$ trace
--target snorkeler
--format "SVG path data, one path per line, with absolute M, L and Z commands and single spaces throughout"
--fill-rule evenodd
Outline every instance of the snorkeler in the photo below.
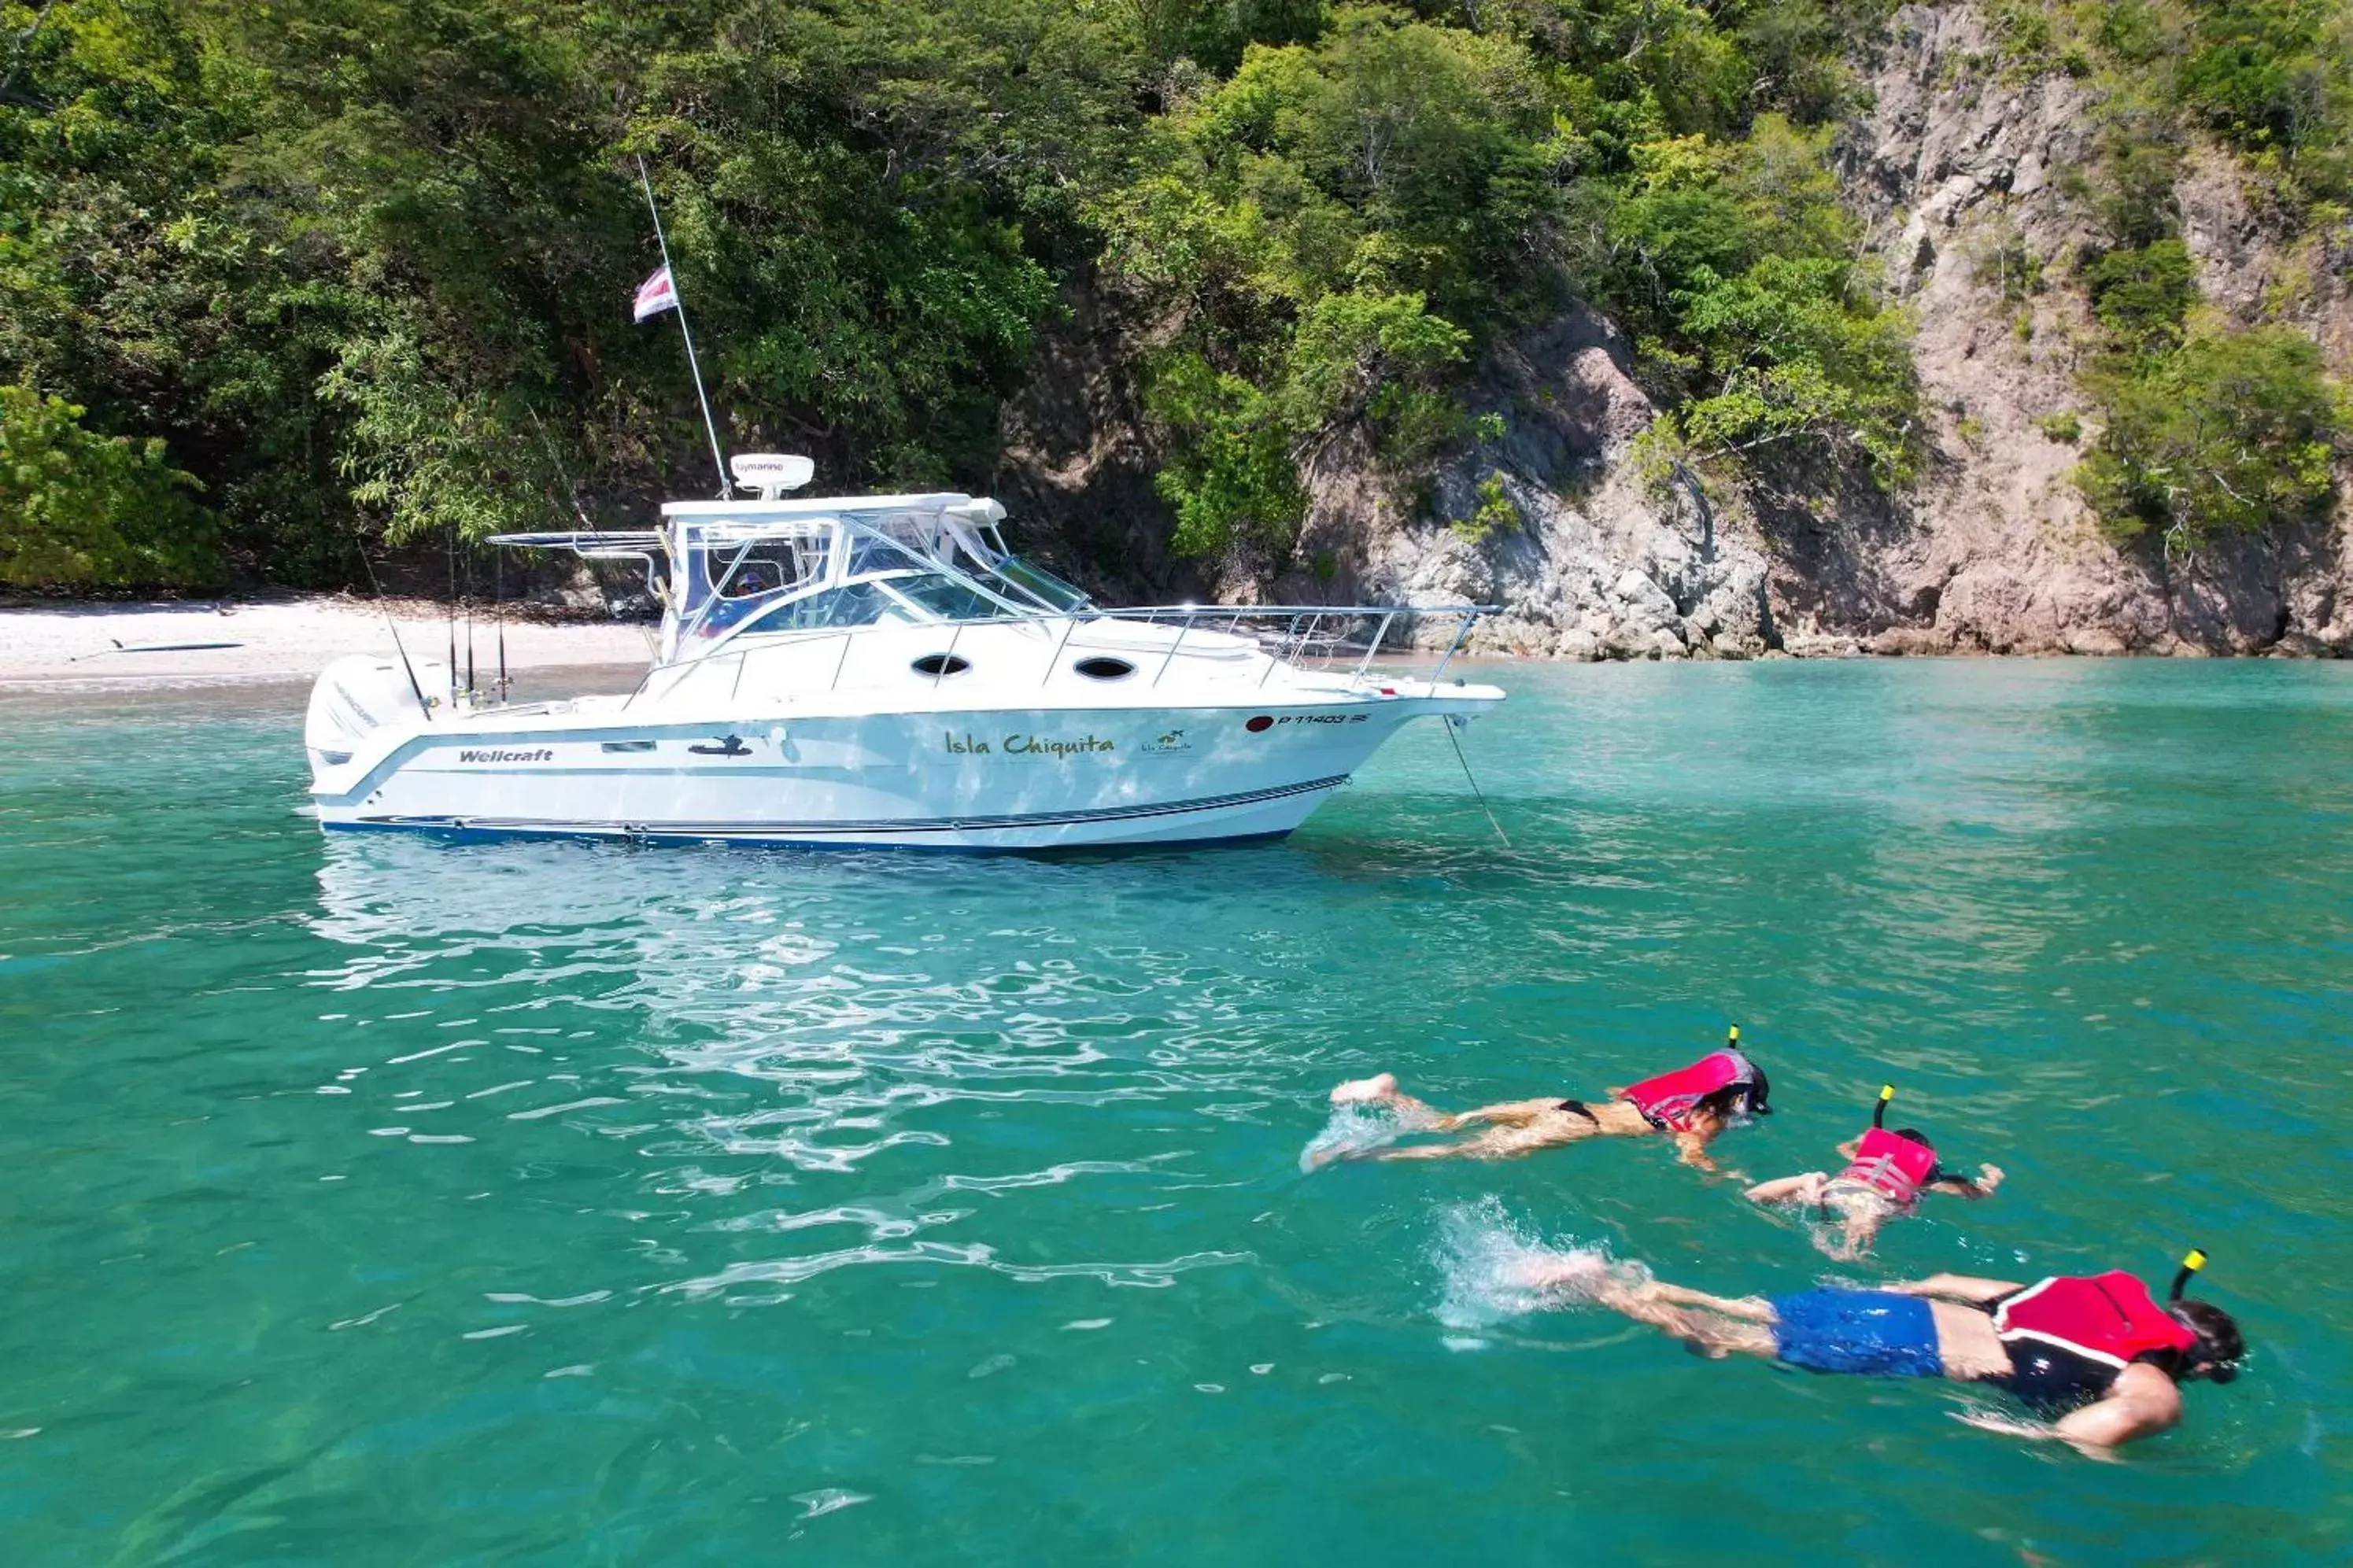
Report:
M 1397 1147 L 1335 1148 L 1313 1163 L 1339 1159 L 1409 1160 L 1512 1158 L 1590 1138 L 1669 1134 L 1675 1139 L 1681 1162 L 1712 1173 L 1719 1169 L 1706 1153 L 1708 1143 L 1736 1121 L 1751 1114 L 1770 1114 L 1768 1079 L 1739 1050 L 1736 1026 L 1725 1047 L 1683 1068 L 1609 1091 L 1609 1099 L 1596 1104 L 1575 1099 L 1511 1101 L 1450 1115 L 1400 1092 L 1392 1073 L 1341 1085 L 1330 1092 L 1334 1106 L 1380 1106 L 1395 1112 L 1408 1131 L 1454 1131 L 1482 1123 L 1485 1130 L 1456 1142 Z
M 1744 1194 L 1757 1204 L 1787 1204 L 1840 1222 L 1841 1231 L 1836 1242 L 1818 1234 L 1815 1245 L 1834 1259 L 1849 1262 L 1869 1249 L 1878 1231 L 1891 1218 L 1914 1212 L 1922 1193 L 1938 1193 L 1975 1199 L 1990 1196 L 2005 1178 L 2000 1167 L 1983 1163 L 1975 1180 L 1947 1174 L 1938 1164 L 1932 1142 L 1915 1128 L 1885 1131 L 1883 1121 L 1895 1089 L 1883 1085 L 1869 1130 L 1837 1148 L 1851 1163 L 1835 1177 L 1820 1171 L 1759 1183 Z
M 2064 1441 L 2093 1457 L 2175 1425 L 2182 1410 L 2178 1384 L 2200 1377 L 2225 1384 L 2236 1376 L 2245 1344 L 2232 1318 L 2209 1302 L 2182 1299 L 2182 1290 L 2206 1258 L 2192 1249 L 2161 1303 L 2139 1279 L 2124 1273 L 2048 1278 L 2029 1285 L 1946 1274 L 1867 1291 L 1818 1289 L 1783 1297 L 1721 1298 L 1655 1281 L 1645 1269 L 1585 1252 L 1531 1268 L 1523 1282 L 1533 1288 L 1559 1287 L 1676 1337 L 1712 1359 L 1739 1352 L 1811 1371 L 1864 1375 L 1936 1377 L 1984 1384 L 2010 1393 L 2045 1420 L 2033 1424 L 1983 1415 L 1959 1418 L 1989 1430 Z

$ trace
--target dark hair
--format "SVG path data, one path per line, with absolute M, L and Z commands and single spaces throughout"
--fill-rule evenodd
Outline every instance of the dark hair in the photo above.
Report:
M 1753 1078 L 1747 1082 L 1732 1084 L 1711 1092 L 1698 1100 L 1694 1110 L 1727 1121 L 1742 1114 L 1771 1114 L 1771 1109 L 1767 1102 L 1769 1087 L 1763 1071 L 1752 1068 Z
M 1897 1137 L 1915 1143 L 1933 1152 L 1934 1146 L 1931 1141 L 1925 1133 L 1915 1128 L 1902 1128 L 1895 1131 L 1894 1135 Z
M 2236 1376 L 2246 1350 L 2243 1338 L 2234 1320 L 2224 1310 L 2202 1300 L 2177 1300 L 2168 1304 L 2168 1311 L 2197 1335 L 2197 1342 L 2183 1359 L 2192 1366 L 2203 1363 L 2210 1368 L 2208 1374 L 2217 1384 L 2227 1383 Z

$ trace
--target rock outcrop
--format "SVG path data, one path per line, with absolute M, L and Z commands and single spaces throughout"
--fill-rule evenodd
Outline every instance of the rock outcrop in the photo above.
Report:
M 2187 558 L 2108 542 L 2068 478 L 2081 453 L 2054 417 L 2084 408 L 2077 377 L 2099 339 L 2071 268 L 2097 232 L 2065 174 L 2092 161 L 2091 85 L 2057 73 L 2014 81 L 2000 70 L 1985 21 L 1967 5 L 1906 6 L 1894 16 L 1870 84 L 1872 107 L 1837 142 L 1840 174 L 1890 291 L 1911 310 L 1930 459 L 1919 480 L 1894 500 L 1857 486 L 1826 504 L 1755 495 L 1707 497 L 1687 475 L 1661 487 L 1641 482 L 1629 452 L 1656 412 L 1633 376 L 1629 346 L 1610 321 L 1582 307 L 1489 349 L 1466 395 L 1472 414 L 1497 416 L 1503 436 L 1459 454 L 1417 495 L 1383 476 L 1361 434 L 1342 431 L 1307 463 L 1309 512 L 1291 564 L 1240 559 L 1205 575 L 1165 554 L 1166 512 L 1148 484 L 1154 458 L 1121 366 L 1139 337 L 1087 308 L 1008 413 L 1008 503 L 1032 510 L 1073 556 L 1117 563 L 1115 590 L 1323 602 L 1497 603 L 1474 646 L 1540 656 L 1623 658 L 1857 653 L 2353 653 L 2353 494 L 2328 527 L 2228 542 Z M 2290 250 L 2256 220 L 2232 161 L 2212 152 L 2190 157 L 2175 194 L 2204 299 L 2240 321 L 2288 318 L 2314 334 L 2339 377 L 2353 372 L 2353 241 Z M 1472 522 L 1499 492 L 1519 520 L 1486 527 Z
M 2338 529 L 2227 542 L 2185 561 L 2154 548 L 2121 551 L 2102 537 L 2067 476 L 2080 452 L 2044 432 L 2044 418 L 2082 409 L 2076 377 L 2096 338 L 2082 292 L 2063 284 L 2075 255 L 2099 237 L 2060 173 L 2091 163 L 2090 87 L 2060 73 L 2010 84 L 1989 67 L 1993 43 L 1973 8 L 1911 5 L 1895 15 L 1869 116 L 1850 131 L 1842 150 L 1848 195 L 1878 234 L 1887 280 L 1918 320 L 1915 355 L 1935 446 L 1934 466 L 1908 499 L 1911 524 L 1883 544 L 1880 565 L 1893 605 L 1844 606 L 1848 622 L 1882 651 L 2248 653 L 2353 649 L 2353 542 Z M 2254 319 L 2289 262 L 2248 213 L 2239 172 L 2218 153 L 2191 158 L 2176 194 L 2204 298 L 2244 322 Z M 2342 272 L 2317 279 L 2300 313 L 2345 370 L 2353 308 Z M 1885 627 L 1869 627 L 1872 607 L 1893 616 Z M 2031 268 L 2056 286 L 2024 288 Z
M 1463 455 L 1437 475 L 1422 518 L 1408 517 L 1398 495 L 1371 478 L 1362 449 L 1345 442 L 1320 453 L 1309 474 L 1310 512 L 1302 538 L 1303 555 L 1335 562 L 1332 585 L 1351 595 L 1388 603 L 1479 602 L 1502 605 L 1504 613 L 1479 626 L 1480 647 L 1568 658 L 1751 657 L 1778 647 L 1765 587 L 1769 564 L 1755 539 L 1723 535 L 1703 492 L 1686 485 L 1663 502 L 1647 494 L 1626 460 L 1630 444 L 1655 417 L 1653 405 L 1633 380 L 1623 337 L 1600 315 L 1580 309 L 1490 350 L 1478 372 L 1471 412 L 1500 417 L 1503 437 Z M 1520 519 L 1479 534 L 1469 526 L 1492 479 Z M 1310 592 L 1318 584 L 1294 580 L 1289 591 Z

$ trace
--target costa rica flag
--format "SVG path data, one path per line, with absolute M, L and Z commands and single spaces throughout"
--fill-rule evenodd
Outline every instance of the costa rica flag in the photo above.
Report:
M 679 300 L 670 267 L 666 264 L 646 279 L 636 292 L 634 306 L 634 321 L 640 323 L 649 317 L 678 307 Z

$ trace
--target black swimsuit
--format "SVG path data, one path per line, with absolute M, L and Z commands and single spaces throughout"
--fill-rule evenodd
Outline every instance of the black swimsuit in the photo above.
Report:
M 1575 1099 L 1567 1099 L 1557 1103 L 1556 1110 L 1582 1116 L 1599 1126 L 1599 1118 L 1585 1102 Z
M 2057 1416 L 2105 1398 L 2119 1373 L 2119 1369 L 2042 1341 L 2004 1342 L 2012 1370 L 2008 1375 L 1983 1380 L 2004 1390 L 2042 1415 Z
M 2002 1342 L 2012 1368 L 2010 1374 L 1982 1380 L 2007 1392 L 2039 1413 L 2054 1417 L 2104 1399 L 2121 1373 L 2118 1368 L 2045 1341 L 2022 1339 Z M 1989 1316 L 2011 1297 L 2004 1296 L 1984 1304 Z M 2136 1360 L 2154 1360 L 2150 1354 Z

